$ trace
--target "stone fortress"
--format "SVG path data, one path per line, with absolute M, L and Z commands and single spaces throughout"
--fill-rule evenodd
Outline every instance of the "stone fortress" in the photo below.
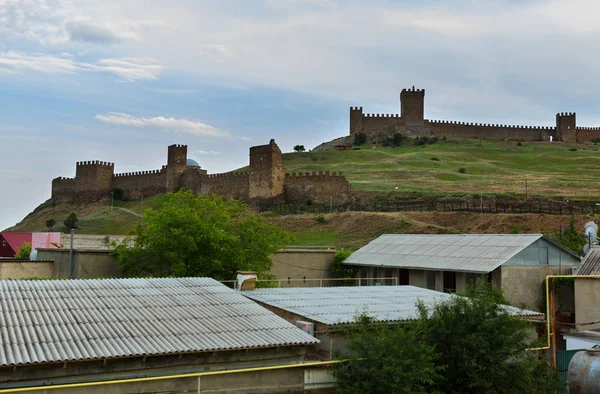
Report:
M 99 161 L 77 162 L 75 178 L 58 177 L 52 180 L 52 202 L 64 202 L 87 203 L 110 197 L 116 188 L 122 190 L 125 198 L 132 199 L 185 189 L 189 189 L 200 195 L 216 194 L 224 198 L 234 198 L 257 204 L 290 203 L 304 203 L 310 201 L 316 204 L 327 204 L 342 205 L 351 202 L 352 198 L 350 184 L 341 172 L 287 173 L 283 166 L 282 151 L 272 139 L 268 145 L 250 147 L 249 168 L 247 172 L 233 172 L 218 174 L 209 174 L 194 161 L 187 158 L 187 145 L 172 145 L 168 147 L 167 163 L 159 170 L 114 174 L 114 163 Z
M 409 137 L 424 136 L 443 136 L 482 139 L 523 141 L 549 141 L 551 136 L 553 141 L 576 142 L 585 142 L 600 137 L 600 127 L 578 127 L 576 123 L 576 116 L 575 112 L 567 113 L 556 113 L 556 127 L 489 124 L 436 120 L 429 120 L 424 118 L 424 105 L 425 89 L 403 89 L 400 94 L 400 114 L 363 114 L 363 107 L 350 107 L 350 136 L 362 133 L 372 136 L 380 134 L 390 134 L 399 133 Z

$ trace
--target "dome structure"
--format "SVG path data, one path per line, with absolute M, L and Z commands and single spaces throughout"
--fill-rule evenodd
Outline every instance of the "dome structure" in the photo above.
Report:
M 186 166 L 196 167 L 200 167 L 199 163 L 193 159 L 187 158 L 186 162 Z

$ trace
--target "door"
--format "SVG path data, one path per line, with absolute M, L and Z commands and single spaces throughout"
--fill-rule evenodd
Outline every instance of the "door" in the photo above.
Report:
M 409 275 L 409 270 L 407 269 L 399 269 L 398 278 L 398 284 L 401 285 L 408 285 L 410 284 Z
M 451 293 L 456 293 L 456 272 L 452 271 L 444 271 L 443 274 L 443 286 L 444 292 Z

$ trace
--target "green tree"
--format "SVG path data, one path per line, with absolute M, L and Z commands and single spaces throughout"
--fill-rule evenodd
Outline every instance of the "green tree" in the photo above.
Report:
M 30 255 L 32 250 L 31 243 L 27 242 L 25 242 L 17 252 L 14 256 L 17 259 L 24 259 L 28 260 L 30 259 Z
M 365 133 L 361 132 L 354 135 L 354 145 L 358 145 L 359 146 L 365 144 L 367 141 L 367 136 Z
M 568 226 L 562 232 L 559 237 L 559 242 L 576 253 L 581 254 L 583 247 L 587 242 L 584 235 L 576 230 L 574 223 L 574 218 L 571 218 Z
M 353 273 L 352 269 L 342 263 L 352 254 L 352 250 L 343 248 L 341 248 L 335 251 L 334 260 L 331 267 L 331 270 L 335 277 L 340 278 L 348 278 L 352 277 Z
M 362 314 L 357 317 L 356 323 L 343 331 L 347 344 L 346 350 L 338 356 L 348 361 L 342 364 L 336 364 L 334 370 L 338 392 L 344 394 L 393 393 L 436 393 L 432 388 L 440 377 L 441 368 L 436 365 L 437 357 L 434 347 L 419 340 L 416 331 L 404 329 L 400 326 L 374 322 L 369 316 Z
M 47 220 L 46 220 L 45 224 L 49 232 L 50 231 L 51 231 L 55 224 L 56 224 L 56 220 L 52 218 Z
M 507 303 L 500 290 L 493 290 L 487 285 L 469 288 L 466 297 L 454 297 L 450 300 L 436 305 L 430 311 L 423 303 L 419 303 L 419 319 L 414 327 L 422 341 L 434 347 L 439 356 L 437 363 L 444 367 L 443 378 L 436 389 L 445 393 L 550 393 L 557 389 L 560 384 L 560 377 L 547 361 L 537 357 L 537 353 L 525 350 L 533 346 L 533 341 L 530 323 L 512 316 L 501 303 Z
M 73 212 L 65 218 L 63 222 L 65 228 L 69 230 L 78 228 L 77 223 L 79 220 L 74 212 Z
M 304 152 L 305 150 L 305 149 L 304 145 L 295 145 L 293 149 L 294 149 L 295 152 Z
M 114 249 L 113 254 L 122 267 L 124 275 L 129 277 L 146 276 L 165 277 L 206 276 L 221 280 L 234 279 L 238 270 L 252 270 L 264 277 L 272 266 L 270 255 L 289 243 L 292 239 L 289 234 L 277 227 L 266 223 L 262 217 L 248 213 L 245 205 L 234 199 L 225 201 L 217 196 L 195 196 L 190 190 L 167 194 L 162 210 L 147 209 L 144 213 L 144 225 L 138 225 L 133 232 L 134 237 L 130 237 Z

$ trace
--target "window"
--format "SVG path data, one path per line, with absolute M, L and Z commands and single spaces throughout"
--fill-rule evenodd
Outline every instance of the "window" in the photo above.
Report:
M 426 276 L 427 288 L 431 290 L 435 290 L 436 288 L 436 272 L 434 271 L 426 271 Z
M 398 276 L 398 284 L 401 285 L 408 285 L 410 284 L 409 275 L 409 270 L 407 269 L 399 269 Z
M 3 239 L 2 242 L 2 247 L 5 247 L 6 245 L 6 240 Z
M 452 271 L 444 271 L 443 274 L 443 291 L 449 293 L 456 293 L 456 272 Z

